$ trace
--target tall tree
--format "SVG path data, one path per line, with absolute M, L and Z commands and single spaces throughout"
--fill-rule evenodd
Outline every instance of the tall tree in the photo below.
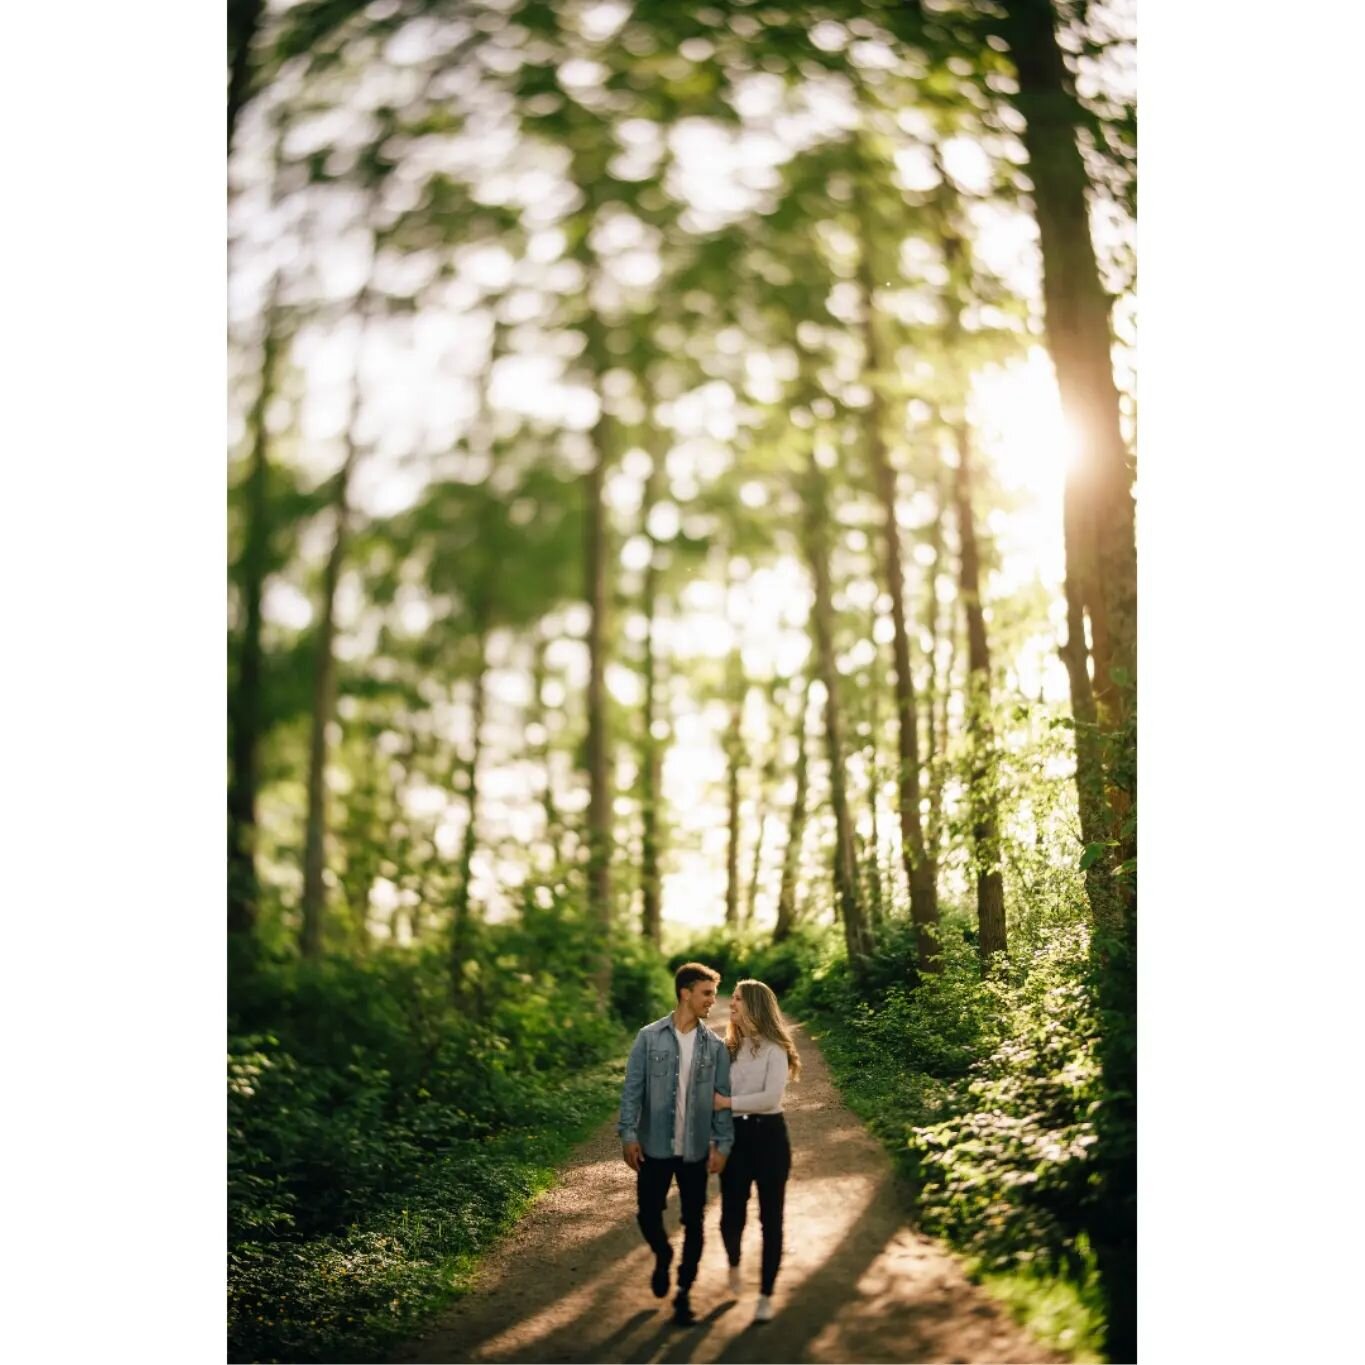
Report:
M 906 594 L 900 526 L 897 516 L 897 483 L 886 442 L 886 417 L 883 394 L 891 369 L 877 325 L 875 279 L 870 257 L 870 232 L 866 225 L 860 267 L 864 299 L 863 318 L 864 342 L 868 359 L 870 403 L 867 431 L 869 456 L 883 519 L 883 559 L 886 588 L 890 598 L 893 629 L 893 668 L 898 749 L 897 771 L 902 852 L 910 890 L 911 916 L 916 930 L 917 961 L 921 971 L 935 971 L 940 963 L 937 943 L 939 918 L 935 870 L 926 850 L 920 814 L 920 765 L 916 703 L 906 615 Z
M 361 449 L 356 437 L 356 410 L 358 406 L 359 380 L 358 373 L 353 387 L 352 411 L 346 427 L 344 461 L 334 480 L 332 543 L 324 566 L 314 650 L 312 703 L 307 781 L 307 807 L 300 949 L 305 958 L 316 958 L 322 950 L 326 892 L 324 877 L 326 860 L 328 731 L 335 713 L 336 694 L 335 623 L 336 595 L 346 551 L 351 513 L 349 502 L 350 484 Z
M 937 594 L 937 579 L 945 558 L 943 524 L 945 498 L 944 475 L 941 469 L 936 480 L 935 510 L 929 533 L 929 546 L 933 555 L 932 567 L 928 573 L 923 625 L 929 637 L 925 716 L 927 791 L 928 812 L 925 827 L 926 851 L 936 867 L 941 855 L 943 828 L 943 793 L 947 754 L 947 703 L 952 684 L 956 634 L 954 627 L 956 603 L 949 604 L 946 632 L 942 619 L 946 611 Z M 946 667 L 940 670 L 940 643 L 945 633 L 948 638 L 948 656 Z
M 227 147 L 230 152 L 239 113 L 252 93 L 253 51 L 264 7 L 264 0 L 228 0 L 227 19 L 229 74 L 227 101 Z
M 1101 1070 L 1110 1101 L 1097 1121 L 1101 1189 L 1090 1230 L 1106 1298 L 1106 1347 L 1111 1359 L 1135 1359 L 1137 1344 L 1136 1301 L 1136 890 L 1132 876 L 1120 875 L 1134 863 L 1136 844 L 1131 805 L 1136 779 L 1136 563 L 1132 477 L 1112 366 L 1109 299 L 1101 279 L 1090 231 L 1088 176 L 1077 139 L 1081 112 L 1058 38 L 1058 14 L 1050 0 L 1015 0 L 998 12 L 998 23 L 1017 73 L 1016 109 L 1022 117 L 1042 256 L 1045 332 L 1066 416 L 1078 439 L 1078 455 L 1068 472 L 1064 518 L 1068 616 L 1067 661 L 1077 738 L 1077 784 L 1088 868 L 1087 891 L 1091 898 L 1101 1019 Z M 1117 759 L 1106 772 L 1094 722 L 1119 736 Z M 1090 624 L 1093 683 L 1084 665 L 1084 622 Z M 1118 865 L 1110 869 L 1104 855 L 1109 845 L 1117 846 Z
M 789 936 L 795 921 L 796 886 L 807 818 L 807 803 L 809 779 L 808 751 L 806 734 L 810 682 L 808 677 L 801 687 L 797 718 L 794 730 L 797 747 L 795 770 L 796 787 L 788 823 L 788 836 L 783 858 L 776 922 L 773 935 L 774 943 L 780 943 Z
M 755 794 L 754 845 L 748 887 L 743 914 L 743 922 L 751 924 L 755 921 L 757 897 L 764 853 L 768 795 L 778 770 L 778 747 L 775 742 L 769 744 L 765 760 L 756 772 L 757 789 Z M 775 704 L 774 687 L 770 686 L 766 693 L 767 709 L 771 716 Z
M 663 745 L 657 733 L 660 685 L 657 643 L 661 549 L 652 527 L 652 515 L 665 489 L 665 458 L 661 433 L 651 420 L 652 447 L 641 515 L 642 526 L 649 548 L 642 593 L 644 681 L 640 771 L 642 818 L 641 857 L 642 932 L 645 939 L 659 947 L 662 941 L 662 919 L 660 861 Z
M 1079 456 L 1068 475 L 1075 499 L 1075 576 L 1091 629 L 1095 699 L 1102 719 L 1115 727 L 1123 722 L 1132 694 L 1121 682 L 1136 675 L 1136 565 L 1131 467 L 1121 427 L 1119 398 L 1111 360 L 1110 300 L 1102 281 L 1090 231 L 1089 202 L 1090 181 L 1076 136 L 1082 116 L 1058 39 L 1056 10 L 1050 0 L 1016 0 L 1000 9 L 999 26 L 1018 74 L 1014 104 L 1022 118 L 1042 256 L 1045 331 L 1065 414 L 1077 436 Z
M 983 975 L 989 970 L 993 955 L 1007 950 L 1003 876 L 999 836 L 998 794 L 995 785 L 995 745 L 991 709 L 991 660 L 980 587 L 980 567 L 973 504 L 973 458 L 970 432 L 964 418 L 953 425 L 958 459 L 953 483 L 959 550 L 959 590 L 966 619 L 968 643 L 967 728 L 972 750 L 969 796 L 972 812 L 973 855 L 976 868 L 979 953 Z
M 259 384 L 248 418 L 250 449 L 245 505 L 245 541 L 240 562 L 241 641 L 229 712 L 231 748 L 228 797 L 228 928 L 230 933 L 249 933 L 257 920 L 259 888 L 254 849 L 257 827 L 258 755 L 262 726 L 262 600 L 269 555 L 269 522 L 268 491 L 270 477 L 268 411 L 276 394 L 283 339 L 274 291 L 265 309 Z
M 586 758 L 589 788 L 587 819 L 588 873 L 588 906 L 599 932 L 601 946 L 595 976 L 601 999 L 610 985 L 611 964 L 608 949 L 612 917 L 610 869 L 612 850 L 610 758 L 605 684 L 608 538 L 607 511 L 603 495 L 610 458 L 608 420 L 604 408 L 593 430 L 593 462 L 585 478 L 586 508 L 584 548 L 586 592 L 589 612 L 587 639 L 589 663 L 586 693 L 587 717 Z
M 817 666 L 825 692 L 825 735 L 836 836 L 834 866 L 836 894 L 850 963 L 861 973 L 872 947 L 860 894 L 860 880 L 848 794 L 838 669 L 835 657 L 832 592 L 829 567 L 828 488 L 812 442 L 808 451 L 804 528 L 804 545 L 814 586 L 814 603 L 811 614 Z
M 479 800 L 479 770 L 487 693 L 487 643 L 489 610 L 486 593 L 480 592 L 480 600 L 474 604 L 474 667 L 470 687 L 470 736 L 468 757 L 463 776 L 463 788 L 466 799 L 466 817 L 457 869 L 451 943 L 451 977 L 457 999 L 463 996 L 466 964 L 470 953 L 472 865 L 478 837 Z
M 726 671 L 726 691 L 729 710 L 729 720 L 725 740 L 727 808 L 727 828 L 728 832 L 726 870 L 725 921 L 727 928 L 734 929 L 739 925 L 740 899 L 739 853 L 742 836 L 740 813 L 740 778 L 744 755 L 742 724 L 745 688 L 739 647 L 736 643 L 730 650 Z
M 547 660 L 547 641 L 543 629 L 537 624 L 532 642 L 531 702 L 528 713 L 528 727 L 536 727 L 544 736 L 540 744 L 535 746 L 534 755 L 541 770 L 542 796 L 546 839 L 551 855 L 551 868 L 557 873 L 563 862 L 561 821 L 555 798 L 548 721 L 544 700 L 545 685 L 548 679 Z

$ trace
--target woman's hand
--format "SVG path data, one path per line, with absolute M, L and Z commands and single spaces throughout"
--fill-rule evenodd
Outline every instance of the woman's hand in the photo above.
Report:
M 732 1106 L 731 1098 L 718 1092 L 714 1095 L 713 1104 L 714 1108 L 718 1110 L 730 1110 Z

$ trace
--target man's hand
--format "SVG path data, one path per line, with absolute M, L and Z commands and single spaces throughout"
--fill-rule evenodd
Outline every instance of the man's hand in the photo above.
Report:
M 710 1149 L 707 1169 L 710 1174 L 720 1174 L 726 1165 L 727 1157 L 719 1153 L 717 1147 L 713 1144 Z
M 634 1171 L 639 1172 L 643 1157 L 642 1147 L 639 1141 L 623 1143 L 623 1158 L 628 1166 Z

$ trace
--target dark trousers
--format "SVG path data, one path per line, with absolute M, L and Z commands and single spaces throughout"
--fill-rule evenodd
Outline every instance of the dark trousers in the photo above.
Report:
M 680 1292 L 689 1289 L 696 1277 L 703 1247 L 703 1218 L 708 1176 L 706 1159 L 686 1164 L 680 1157 L 656 1158 L 644 1156 L 637 1174 L 637 1220 L 644 1238 L 656 1255 L 662 1254 L 670 1247 L 663 1225 L 663 1214 L 670 1187 L 675 1177 L 678 1183 L 684 1239 L 677 1283 Z
M 785 1190 L 791 1166 L 791 1151 L 784 1117 L 779 1114 L 735 1117 L 735 1143 L 721 1177 L 722 1208 L 721 1232 L 730 1265 L 739 1265 L 742 1234 L 746 1223 L 748 1202 L 753 1185 L 757 1184 L 759 1215 L 762 1231 L 761 1294 L 772 1295 L 782 1255 Z

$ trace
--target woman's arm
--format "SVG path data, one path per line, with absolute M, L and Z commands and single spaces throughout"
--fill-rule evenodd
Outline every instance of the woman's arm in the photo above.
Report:
M 781 1047 L 775 1046 L 769 1052 L 765 1065 L 763 1090 L 751 1092 L 732 1097 L 731 1106 L 735 1113 L 749 1113 L 774 1109 L 782 1102 L 789 1073 L 789 1065 L 787 1055 Z

